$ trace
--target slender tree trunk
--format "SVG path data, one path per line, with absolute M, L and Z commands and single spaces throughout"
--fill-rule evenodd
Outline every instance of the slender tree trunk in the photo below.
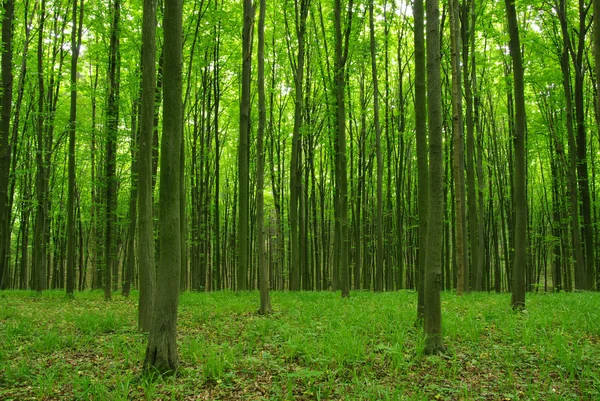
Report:
M 444 207 L 443 196 L 443 164 L 442 121 L 442 91 L 440 75 L 441 57 L 439 43 L 439 7 L 438 0 L 427 0 L 427 95 L 429 139 L 429 194 L 427 240 L 427 248 L 424 285 L 425 295 L 424 332 L 426 337 L 425 342 L 425 353 L 430 354 L 436 354 L 444 350 L 442 334 L 441 307 L 441 252 L 442 248 Z
M 568 174 L 570 207 L 571 215 L 571 234 L 573 254 L 575 262 L 575 289 L 585 289 L 586 275 L 580 226 L 580 212 L 577 181 L 577 146 L 574 129 L 573 111 L 570 68 L 569 55 L 570 42 L 565 14 L 565 0 L 560 0 L 560 4 L 558 10 L 563 36 L 563 46 L 561 58 L 561 67 L 563 75 L 563 88 L 565 96 L 566 108 L 566 123 L 568 136 L 569 154 Z
M 453 77 L 452 81 L 453 137 L 453 169 L 455 189 L 456 231 L 456 252 L 458 281 L 457 286 L 457 294 L 462 295 L 464 291 L 469 292 L 469 279 L 468 256 L 466 231 L 465 189 L 464 166 L 464 150 L 463 127 L 462 104 L 462 76 L 460 60 L 460 34 L 459 5 L 458 0 L 451 0 L 451 9 L 450 16 L 452 39 L 452 73 Z
M 75 152 L 76 130 L 77 106 L 77 66 L 82 32 L 83 0 L 81 1 L 79 19 L 79 34 L 77 27 L 77 0 L 73 0 L 72 8 L 72 31 L 71 44 L 72 48 L 71 71 L 71 88 L 70 111 L 69 143 L 68 164 L 68 193 L 67 216 L 67 279 L 66 290 L 67 296 L 72 296 L 75 288 L 75 257 L 76 250 L 75 237 L 76 233 L 75 210 L 75 192 L 76 188 L 75 177 Z
M 524 89 L 524 74 L 516 10 L 513 0 L 505 0 L 508 25 L 508 31 L 510 38 L 510 52 L 513 64 L 513 77 L 515 100 L 515 118 L 514 145 L 515 151 L 514 184 L 514 199 L 515 221 L 513 272 L 513 283 L 511 303 L 513 309 L 519 310 L 525 308 L 525 275 L 527 259 L 527 210 L 525 137 L 526 125 Z
M 585 41 L 585 37 L 587 30 L 587 6 L 584 0 L 578 0 L 579 21 L 579 25 L 577 29 L 578 35 L 578 43 L 576 52 L 571 52 L 574 67 L 575 77 L 574 99 L 575 103 L 575 112 L 577 132 L 576 142 L 578 183 L 580 191 L 581 201 L 581 212 L 583 219 L 582 233 L 585 269 L 585 274 L 581 289 L 589 290 L 595 287 L 593 230 L 591 214 L 591 202 L 589 186 L 589 177 L 587 159 L 587 136 L 585 121 L 586 108 L 584 99 L 585 71 L 583 63 L 583 57 L 586 45 Z
M 9 196 L 8 192 L 9 184 L 9 174 L 11 162 L 11 145 L 9 141 L 12 104 L 13 72 L 12 49 L 13 27 L 14 5 L 13 0 L 6 0 L 4 3 L 4 13 L 2 23 L 2 38 L 3 48 L 1 60 L 2 70 L 2 93 L 0 96 L 0 105 L 1 109 L 0 114 L 0 289 L 4 289 L 8 288 L 9 282 L 10 226 L 11 214 L 9 208 Z
M 215 260 L 214 270 L 215 272 L 215 289 L 220 291 L 223 287 L 221 254 L 220 221 L 220 155 L 219 119 L 220 103 L 219 60 L 220 50 L 220 19 L 215 28 L 215 32 L 214 65 L 213 78 L 214 100 L 214 122 L 215 144 L 215 187 L 214 210 Z M 218 6 L 218 2 L 215 2 L 215 10 Z
M 140 130 L 138 176 L 138 203 L 139 211 L 138 240 L 138 260 L 140 268 L 140 292 L 138 314 L 138 328 L 143 331 L 149 331 L 151 326 L 155 283 L 155 264 L 153 226 L 153 140 L 155 103 L 156 65 L 156 45 L 155 41 L 156 19 L 156 0 L 144 0 L 142 35 L 142 91 L 140 121 Z
M 598 136 L 600 140 L 600 136 L 600 86 L 600 0 L 593 0 L 593 16 L 594 20 L 593 22 L 594 26 L 593 31 L 593 51 L 595 68 L 594 72 L 595 76 L 596 92 L 596 111 L 598 131 Z M 595 289 L 598 290 L 598 278 L 596 274 L 593 276 L 596 280 L 595 285 Z M 596 251 L 597 259 L 600 255 Z M 597 234 L 598 230 L 596 230 Z
M 182 104 L 182 53 L 183 41 L 182 18 L 183 0 L 165 0 L 164 27 L 164 46 L 165 50 L 164 69 L 164 80 L 165 84 L 163 112 L 163 131 L 161 147 L 161 158 L 159 204 L 159 225 L 160 245 L 156 294 L 153 307 L 154 311 L 144 365 L 144 372 L 157 371 L 161 373 L 173 372 L 178 366 L 176 335 L 177 331 L 177 312 L 180 280 L 181 262 L 180 188 L 180 163 L 183 121 Z
M 424 286 L 427 232 L 429 192 L 429 173 L 427 131 L 427 88 L 424 28 L 424 9 L 423 0 L 414 0 L 414 32 L 415 54 L 415 119 L 418 185 L 417 189 L 419 226 L 418 231 L 418 280 L 417 289 L 418 293 L 417 320 L 424 320 Z
M 266 255 L 264 228 L 264 169 L 265 159 L 263 142 L 266 119 L 265 96 L 264 57 L 266 0 L 260 0 L 260 11 L 258 26 L 258 85 L 259 107 L 259 117 L 257 139 L 257 182 L 256 187 L 257 229 L 257 242 L 259 273 L 260 305 L 259 314 L 267 314 L 272 311 L 269 292 L 270 282 L 269 284 L 270 275 Z
M 131 121 L 131 147 L 130 151 L 131 155 L 131 181 L 129 205 L 129 222 L 126 247 L 125 273 L 123 277 L 122 288 L 122 295 L 127 298 L 130 294 L 131 286 L 134 279 L 135 262 L 136 258 L 135 251 L 135 237 L 137 221 L 138 187 L 138 162 L 139 132 L 138 128 L 139 108 L 141 100 L 141 91 L 137 98 L 133 101 Z
M 348 1 L 344 32 L 342 32 L 342 25 L 341 0 L 335 0 L 334 4 L 335 46 L 335 82 L 337 113 L 336 112 L 337 124 L 336 181 L 337 193 L 337 204 L 339 223 L 338 235 L 339 253 L 339 266 L 342 297 L 348 297 L 350 284 L 348 226 L 348 194 L 347 171 L 346 139 L 345 130 L 346 119 L 345 102 L 345 68 L 348 55 L 353 9 L 353 0 Z
M 35 288 L 39 293 L 46 289 L 46 237 L 45 239 L 46 227 L 47 201 L 46 196 L 47 181 L 45 161 L 46 155 L 44 132 L 44 114 L 45 110 L 44 103 L 44 83 L 43 62 L 44 54 L 43 50 L 44 38 L 44 27 L 46 16 L 45 0 L 41 0 L 40 19 L 39 33 L 37 50 L 38 54 L 37 60 L 38 74 L 38 113 L 36 131 L 37 146 L 36 155 L 36 163 L 37 167 L 36 180 L 36 198 L 37 202 L 34 232 L 34 238 L 33 257 Z
M 240 108 L 240 122 L 238 156 L 239 203 L 238 261 L 237 291 L 244 291 L 248 290 L 248 272 L 250 264 L 249 251 L 249 223 L 249 179 L 250 115 L 251 100 L 250 96 L 251 72 L 252 35 L 254 20 L 254 8 L 251 0 L 244 0 L 242 52 L 242 86 Z
M 467 196 L 469 239 L 470 241 L 470 257 L 467 257 L 467 264 L 469 273 L 465 277 L 465 285 L 468 292 L 470 283 L 475 291 L 481 291 L 481 284 L 476 281 L 480 266 L 477 265 L 479 250 L 478 228 L 479 222 L 477 206 L 475 171 L 475 138 L 474 134 L 475 126 L 473 107 L 473 91 L 472 86 L 475 83 L 470 79 L 469 68 L 475 68 L 469 65 L 469 40 L 472 34 L 474 27 L 470 26 L 470 20 L 472 4 L 472 0 L 463 1 L 462 12 L 462 51 L 462 64 L 464 67 L 464 75 L 460 70 L 460 64 L 458 79 L 463 79 L 466 104 L 466 119 L 467 139 L 466 137 L 467 149 L 466 165 L 462 163 L 463 158 L 461 158 L 461 175 L 462 173 L 462 166 L 466 166 L 467 176 Z M 459 53 L 460 45 L 459 27 L 457 27 L 457 53 Z M 462 97 L 462 90 L 459 86 L 457 96 Z M 460 63 L 461 55 L 457 54 L 457 63 Z M 457 18 L 458 14 L 454 24 L 459 25 L 459 19 Z M 461 116 L 461 131 L 462 129 L 462 114 Z M 459 8 L 457 1 L 455 8 Z
M 301 210 L 299 204 L 302 182 L 301 168 L 300 161 L 302 152 L 301 143 L 301 133 L 303 116 L 302 113 L 304 70 L 305 56 L 305 43 L 306 21 L 309 5 L 309 0 L 295 0 L 295 6 L 296 32 L 298 47 L 296 60 L 293 60 L 290 53 L 290 58 L 294 75 L 294 86 L 295 90 L 294 107 L 294 122 L 292 140 L 292 147 L 290 171 L 290 210 L 289 215 L 291 236 L 290 243 L 290 290 L 300 290 L 301 284 L 300 279 L 304 266 L 301 266 L 301 253 L 300 240 L 301 234 L 299 225 Z
M 376 268 L 375 291 L 383 291 L 384 273 L 383 258 L 384 260 L 383 237 L 383 201 L 382 197 L 383 185 L 383 161 L 381 149 L 381 130 L 379 116 L 379 93 L 377 71 L 375 33 L 373 9 L 374 0 L 369 1 L 369 15 L 370 37 L 371 59 L 373 90 L 373 95 L 374 99 L 373 108 L 376 140 L 377 176 L 377 192 L 376 241 Z
M 109 85 L 107 119 L 106 164 L 106 214 L 105 251 L 105 270 L 104 295 L 106 300 L 110 300 L 111 296 L 113 280 L 112 274 L 114 267 L 118 264 L 117 247 L 117 194 L 116 161 L 118 126 L 118 110 L 119 106 L 118 89 L 119 83 L 117 79 L 118 72 L 119 46 L 119 28 L 121 0 L 115 0 L 113 6 L 113 17 L 110 36 L 109 77 Z

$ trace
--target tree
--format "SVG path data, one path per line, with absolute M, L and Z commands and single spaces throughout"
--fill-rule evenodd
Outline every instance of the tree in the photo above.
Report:
M 263 144 L 266 118 L 265 97 L 264 58 L 266 1 L 260 0 L 258 31 L 258 85 L 259 107 L 259 122 L 257 138 L 257 165 L 256 204 L 257 212 L 256 223 L 258 250 L 260 303 L 259 314 L 269 314 L 272 310 L 269 292 L 269 268 L 267 262 L 266 255 L 264 229 L 264 171 L 265 157 Z
M 415 55 L 415 122 L 416 140 L 418 187 L 417 189 L 419 221 L 418 244 L 418 283 L 417 287 L 418 293 L 417 319 L 421 321 L 424 317 L 424 284 L 427 234 L 427 210 L 429 198 L 428 192 L 429 188 L 428 181 L 429 169 L 427 152 L 427 102 L 426 73 L 423 0 L 414 0 L 414 33 Z
M 240 111 L 240 122 L 238 156 L 239 204 L 238 261 L 237 291 L 246 291 L 248 287 L 248 273 L 250 261 L 249 254 L 249 178 L 250 128 L 250 111 L 251 101 L 250 97 L 251 83 L 252 28 L 254 21 L 254 8 L 251 0 L 244 0 L 242 46 L 242 73 Z
M 561 26 L 563 43 L 561 55 L 561 66 L 563 78 L 563 86 L 566 108 L 566 122 L 569 150 L 568 178 L 571 219 L 571 232 L 573 256 L 575 261 L 575 288 L 580 289 L 585 289 L 586 280 L 585 279 L 586 274 L 583 255 L 581 238 L 577 178 L 577 148 L 574 130 L 573 112 L 570 65 L 569 60 L 569 51 L 570 45 L 566 17 L 566 6 L 564 0 L 560 0 L 557 9 Z
M 383 291 L 383 276 L 384 272 L 383 259 L 384 255 L 383 244 L 383 201 L 382 197 L 383 185 L 383 161 L 381 149 L 381 132 L 379 116 L 379 92 L 377 72 L 376 53 L 375 29 L 374 25 L 373 6 L 374 0 L 370 0 L 369 5 L 370 45 L 371 51 L 372 74 L 373 88 L 373 107 L 376 142 L 377 174 L 377 209 L 376 226 L 377 236 L 375 284 L 375 291 Z
M 4 289 L 8 288 L 9 275 L 10 225 L 9 194 L 8 195 L 9 183 L 9 174 L 11 162 L 11 150 L 9 137 L 10 133 L 10 125 L 12 105 L 12 89 L 13 85 L 12 52 L 13 25 L 14 7 L 13 0 L 8 0 L 4 2 L 4 13 L 2 21 L 2 37 L 3 47 L 1 63 L 2 67 L 2 92 L 0 95 L 0 105 L 1 109 L 0 114 L 0 289 Z
M 338 210 L 339 228 L 336 232 L 338 237 L 337 241 L 339 248 L 339 265 L 342 297 L 348 297 L 350 284 L 348 222 L 348 196 L 346 139 L 345 78 L 353 11 L 353 0 L 348 1 L 344 32 L 342 34 L 342 25 L 341 0 L 334 0 L 335 49 L 335 66 L 334 75 L 336 99 L 336 138 L 337 144 L 335 173 L 336 177 L 337 201 L 335 206 Z
M 182 0 L 165 0 L 164 25 L 164 80 L 163 129 L 161 147 L 159 203 L 159 257 L 156 293 L 153 304 L 153 315 L 144 365 L 144 372 L 155 370 L 162 374 L 174 371 L 178 365 L 176 336 L 177 330 L 177 313 L 181 267 L 180 192 L 180 163 L 183 119 L 182 108 L 182 31 Z
M 462 94 L 462 77 L 460 57 L 460 33 L 459 4 L 458 0 L 451 0 L 450 16 L 451 28 L 451 45 L 452 53 L 451 57 L 452 73 L 452 120 L 453 142 L 453 173 L 455 189 L 456 231 L 456 241 L 457 285 L 457 294 L 461 296 L 464 291 L 469 291 L 469 273 L 468 254 L 466 236 L 465 186 L 464 167 L 464 148 Z
M 425 343 L 425 353 L 432 354 L 442 352 L 444 348 L 442 339 L 441 304 L 440 294 L 441 288 L 441 255 L 443 232 L 443 220 L 444 216 L 443 207 L 443 163 L 444 159 L 442 137 L 442 105 L 441 99 L 442 89 L 440 73 L 441 57 L 439 49 L 439 5 L 438 0 L 427 0 L 427 92 L 428 114 L 429 144 L 429 195 L 427 233 L 427 250 L 425 264 L 424 297 L 425 303 L 424 323 Z
M 302 212 L 299 202 L 302 191 L 302 169 L 301 165 L 302 151 L 302 143 L 301 134 L 303 117 L 303 85 L 304 77 L 306 21 L 309 8 L 309 0 L 295 0 L 295 5 L 296 34 L 298 45 L 296 61 L 289 54 L 294 75 L 294 122 L 292 140 L 290 175 L 290 209 L 289 213 L 290 229 L 290 290 L 301 290 L 301 273 L 305 270 L 301 263 L 301 230 L 299 222 L 302 218 Z
M 81 0 L 79 19 L 79 30 L 77 24 L 77 0 L 73 0 L 73 6 L 72 14 L 73 18 L 71 43 L 72 49 L 71 72 L 71 87 L 69 141 L 68 170 L 68 189 L 67 222 L 67 275 L 66 292 L 68 296 L 73 296 L 75 285 L 75 236 L 76 232 L 75 221 L 75 193 L 76 189 L 75 174 L 75 152 L 76 130 L 77 104 L 77 65 L 82 34 L 83 12 L 83 0 Z
M 153 222 L 152 199 L 152 169 L 154 109 L 155 86 L 156 80 L 156 45 L 155 41 L 156 19 L 156 0 L 144 0 L 142 35 L 142 92 L 140 118 L 140 139 L 139 143 L 138 184 L 139 221 L 138 230 L 138 257 L 140 268 L 140 292 L 138 316 L 138 326 L 143 331 L 149 331 L 151 326 L 155 283 Z
M 105 176 L 106 182 L 106 217 L 105 240 L 105 270 L 104 295 L 106 300 L 110 300 L 113 282 L 112 272 L 117 264 L 117 233 L 116 229 L 117 219 L 117 191 L 116 162 L 118 127 L 119 113 L 119 82 L 117 78 L 120 69 L 119 58 L 119 42 L 120 0 L 114 0 L 110 40 L 110 49 L 108 71 L 109 87 L 107 111 L 106 168 Z
M 515 223 L 513 269 L 513 279 L 511 305 L 513 309 L 520 310 L 525 308 L 525 270 L 527 259 L 527 198 L 526 187 L 525 142 L 526 121 L 525 110 L 524 83 L 524 73 L 522 61 L 520 39 L 515 5 L 513 0 L 505 0 L 508 29 L 510 40 L 509 45 L 513 68 L 513 78 L 515 102 L 514 150 L 515 154 L 514 179 L 514 203 Z
M 44 105 L 44 77 L 43 70 L 44 26 L 46 18 L 46 4 L 45 0 L 41 0 L 39 19 L 40 19 L 40 25 L 38 31 L 37 56 L 38 80 L 38 114 L 36 124 L 36 138 L 37 142 L 36 159 L 37 172 L 36 173 L 36 198 L 37 202 L 34 232 L 34 243 L 38 245 L 34 247 L 33 256 L 34 286 L 37 291 L 41 292 L 46 289 L 46 283 L 47 279 L 46 274 L 46 240 L 45 236 L 46 230 L 47 200 L 48 189 L 47 162 L 46 164 L 48 150 L 47 139 L 44 134 L 44 116 L 45 112 Z

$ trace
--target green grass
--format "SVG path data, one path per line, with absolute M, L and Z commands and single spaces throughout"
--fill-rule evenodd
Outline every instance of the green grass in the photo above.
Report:
M 526 313 L 514 313 L 509 309 L 509 294 L 471 294 L 460 298 L 450 293 L 442 295 L 444 338 L 449 352 L 443 356 L 424 356 L 423 334 L 415 326 L 416 293 L 407 291 L 377 294 L 356 291 L 349 299 L 341 299 L 338 293 L 272 293 L 272 302 L 276 312 L 269 317 L 257 316 L 258 293 L 185 293 L 180 299 L 178 340 L 181 363 L 176 375 L 164 378 L 145 378 L 141 373 L 147 337 L 137 332 L 136 297 L 105 302 L 101 292 L 77 294 L 75 300 L 66 299 L 62 292 L 47 292 L 40 296 L 33 292 L 8 292 L 0 293 L 0 399 L 27 400 L 182 400 L 333 400 L 600 400 L 600 293 L 528 294 Z

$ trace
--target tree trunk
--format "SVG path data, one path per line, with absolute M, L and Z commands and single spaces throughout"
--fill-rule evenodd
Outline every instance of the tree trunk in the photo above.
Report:
M 104 296 L 106 300 L 110 300 L 111 296 L 113 280 L 112 273 L 114 268 L 118 262 L 117 251 L 117 193 L 116 160 L 118 129 L 118 112 L 119 106 L 118 89 L 119 83 L 117 79 L 118 72 L 119 44 L 120 0 L 115 0 L 113 6 L 113 18 L 110 36 L 110 51 L 108 72 L 109 85 L 107 119 L 106 164 L 106 209 L 105 256 L 105 269 Z
M 139 132 L 138 128 L 139 108 L 141 97 L 141 92 L 133 102 L 131 114 L 131 147 L 130 151 L 131 155 L 131 181 L 129 205 L 129 223 L 127 236 L 125 268 L 125 273 L 123 277 L 122 290 L 122 295 L 127 298 L 130 294 L 131 286 L 134 279 L 135 261 L 135 237 L 137 221 L 138 187 L 138 157 Z
M 266 0 L 260 0 L 260 11 L 258 27 L 258 85 L 259 107 L 259 122 L 257 138 L 256 205 L 257 242 L 259 273 L 260 305 L 259 314 L 267 314 L 272 311 L 269 292 L 269 281 L 270 275 L 266 255 L 264 228 L 264 169 L 265 159 L 263 142 L 266 118 L 265 97 L 264 59 L 265 27 Z
M 139 209 L 138 242 L 138 256 L 140 283 L 140 291 L 138 313 L 138 326 L 141 331 L 149 331 L 151 326 L 155 283 L 155 264 L 153 226 L 153 133 L 155 105 L 156 61 L 156 45 L 155 41 L 156 19 L 156 0 L 144 0 L 142 35 L 142 91 L 140 121 L 140 135 L 138 155 L 138 205 Z
M 444 351 L 442 334 L 441 307 L 441 256 L 443 232 L 444 205 L 443 198 L 443 164 L 442 121 L 442 91 L 440 73 L 441 56 L 439 42 L 439 7 L 438 0 L 427 0 L 427 94 L 429 138 L 429 194 L 427 236 L 427 247 L 424 284 L 425 296 L 424 332 L 425 336 L 425 354 L 435 354 Z
M 505 0 L 510 42 L 510 52 L 513 64 L 513 77 L 515 101 L 514 154 L 515 158 L 514 177 L 514 210 L 515 216 L 513 270 L 513 283 L 511 303 L 513 309 L 520 310 L 525 308 L 525 275 L 527 259 L 527 209 L 525 135 L 526 127 L 524 88 L 524 74 L 521 53 L 521 49 L 515 5 L 512 0 Z
M 576 140 L 578 184 L 579 184 L 581 200 L 581 211 L 583 219 L 582 235 L 585 267 L 584 278 L 581 288 L 586 290 L 593 289 L 595 285 L 594 256 L 593 231 L 591 212 L 591 203 L 589 185 L 589 178 L 587 162 L 587 145 L 585 119 L 586 109 L 585 111 L 584 90 L 585 78 L 584 74 L 585 70 L 583 63 L 583 57 L 586 45 L 585 40 L 585 35 L 588 28 L 586 18 L 587 10 L 587 6 L 583 0 L 578 0 L 579 17 L 578 36 L 578 44 L 576 52 L 571 51 L 575 74 L 575 86 L 574 90 L 575 112 L 577 132 Z
M 2 43 L 4 44 L 1 61 L 2 69 L 2 92 L 0 99 L 0 105 L 1 109 L 0 114 L 0 289 L 8 289 L 9 281 L 10 229 L 11 214 L 9 208 L 9 198 L 8 194 L 9 180 L 9 174 L 11 162 L 11 145 L 9 141 L 12 104 L 13 73 L 12 68 L 12 48 L 13 28 L 14 6 L 13 0 L 6 0 L 4 3 L 4 12 L 2 24 Z
M 460 60 L 460 32 L 459 7 L 458 0 L 451 0 L 451 10 L 450 14 L 452 45 L 452 78 L 453 140 L 453 169 L 455 189 L 456 231 L 456 248 L 457 270 L 458 281 L 457 286 L 457 294 L 462 295 L 464 291 L 469 292 L 469 277 L 467 239 L 466 234 L 465 188 L 464 167 L 464 150 L 463 127 L 462 104 L 462 76 Z
M 374 0 L 370 0 L 369 5 L 370 46 L 371 52 L 371 60 L 374 102 L 373 107 L 375 129 L 376 141 L 377 175 L 377 192 L 376 241 L 376 268 L 375 291 L 383 291 L 384 273 L 383 258 L 384 260 L 383 249 L 383 201 L 382 197 L 383 185 L 383 161 L 381 149 L 381 130 L 379 118 L 379 93 L 377 71 L 375 33 L 373 9 Z
M 252 36 L 254 18 L 254 8 L 251 0 L 244 0 L 242 55 L 242 85 L 240 108 L 240 122 L 238 156 L 239 204 L 238 260 L 237 273 L 237 291 L 244 291 L 248 290 L 248 272 L 250 264 L 249 249 L 249 179 L 250 115 L 251 100 L 250 96 L 251 74 Z
M 475 125 L 473 111 L 473 92 L 472 88 L 473 82 L 470 78 L 469 71 L 469 67 L 474 68 L 474 65 L 469 66 L 469 40 L 472 34 L 473 27 L 470 26 L 470 18 L 471 14 L 472 0 L 467 0 L 463 2 L 462 11 L 462 64 L 465 70 L 463 75 L 459 69 L 459 79 L 464 79 L 464 88 L 466 104 L 466 120 L 467 136 L 466 140 L 467 146 L 466 168 L 467 172 L 467 192 L 468 222 L 470 246 L 470 257 L 467 257 L 467 264 L 469 273 L 465 277 L 465 284 L 467 292 L 469 291 L 469 283 L 471 283 L 474 290 L 481 291 L 481 284 L 476 281 L 480 266 L 477 265 L 479 249 L 478 227 L 479 223 L 477 204 L 475 174 L 475 138 L 474 133 Z M 458 35 L 456 39 L 458 54 L 460 48 Z M 458 96 L 462 98 L 462 90 L 458 92 Z M 456 19 L 455 24 L 459 25 L 459 19 Z M 461 56 L 457 55 L 459 64 Z M 462 159 L 461 157 L 461 166 L 463 166 Z M 459 8 L 458 3 L 455 8 Z
M 561 67 L 563 75 L 563 87 L 566 105 L 566 121 L 568 137 L 569 153 L 568 175 L 571 218 L 571 237 L 572 241 L 573 255 L 575 262 L 575 289 L 585 289 L 586 275 L 580 226 L 580 211 L 578 197 L 577 174 L 577 146 L 574 129 L 572 96 L 571 85 L 571 79 L 569 57 L 570 42 L 565 14 L 565 0 L 560 0 L 559 11 L 558 9 L 563 36 L 563 47 L 561 57 Z
M 159 257 L 156 296 L 154 302 L 154 319 L 151 326 L 144 364 L 144 372 L 157 371 L 162 374 L 175 371 L 178 365 L 176 336 L 177 328 L 177 312 L 180 282 L 179 278 L 181 263 L 180 188 L 180 163 L 183 121 L 182 106 L 182 49 L 183 45 L 182 24 L 182 0 L 165 0 L 164 27 L 164 46 L 165 50 L 164 69 L 164 79 L 165 85 L 163 111 L 163 132 L 161 146 L 159 207 Z
M 72 48 L 71 71 L 71 87 L 70 110 L 69 144 L 68 163 L 68 193 L 67 216 L 67 277 L 66 290 L 67 296 L 73 296 L 75 285 L 75 256 L 76 250 L 75 237 L 76 233 L 75 210 L 75 192 L 76 188 L 75 177 L 75 153 L 77 104 L 77 65 L 82 32 L 83 6 L 83 0 L 81 2 L 79 20 L 79 34 L 77 27 L 77 0 L 73 0 L 72 8 L 72 31 L 71 44 Z
M 595 103 L 596 110 L 598 134 L 600 140 L 600 124 L 598 119 L 600 119 L 600 0 L 593 0 L 593 16 L 594 20 L 593 41 L 593 52 L 595 64 L 595 71 L 594 69 L 596 88 L 596 105 Z M 598 280 L 594 283 L 595 285 L 595 289 L 598 290 Z M 596 280 L 599 278 L 596 275 Z M 597 257 L 600 255 L 596 253 Z
M 36 131 L 37 146 L 36 155 L 36 163 L 37 167 L 36 180 L 36 198 L 37 202 L 35 223 L 34 230 L 34 238 L 33 257 L 35 288 L 39 293 L 46 289 L 46 255 L 47 251 L 45 234 L 46 230 L 47 200 L 47 176 L 45 163 L 46 155 L 46 141 L 44 135 L 45 114 L 44 101 L 44 82 L 43 63 L 44 27 L 46 16 L 46 4 L 45 0 L 41 0 L 39 36 L 37 49 L 38 55 L 37 61 L 38 73 L 38 113 Z
M 429 173 L 427 131 L 427 112 L 426 63 L 424 29 L 424 9 L 423 0 L 414 0 L 414 17 L 415 69 L 415 120 L 418 185 L 417 189 L 418 215 L 419 226 L 418 231 L 418 280 L 417 289 L 418 293 L 417 320 L 424 320 L 424 286 L 427 232 L 429 192 Z
M 350 284 L 348 230 L 348 199 L 347 166 L 345 127 L 346 122 L 345 99 L 345 68 L 348 54 L 353 10 L 353 0 L 348 0 L 345 30 L 342 34 L 341 0 L 335 0 L 334 8 L 335 42 L 335 82 L 337 113 L 336 112 L 337 124 L 336 181 L 337 193 L 337 204 L 339 223 L 338 236 L 339 256 L 340 286 L 343 297 L 348 297 Z

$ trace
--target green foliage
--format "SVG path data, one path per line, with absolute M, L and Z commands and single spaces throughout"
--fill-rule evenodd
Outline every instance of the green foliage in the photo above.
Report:
M 106 305 L 100 292 L 82 293 L 75 302 L 65 300 L 61 292 L 49 292 L 40 298 L 31 293 L 8 292 L 2 300 L 0 316 L 0 399 L 69 399 L 92 400 L 162 399 L 322 399 L 391 400 L 517 399 L 562 400 L 594 399 L 600 396 L 600 326 L 599 295 L 592 293 L 567 293 L 529 296 L 528 312 L 516 314 L 509 309 L 508 295 L 472 294 L 459 298 L 450 293 L 443 295 L 444 342 L 451 347 L 444 357 L 425 357 L 423 336 L 413 320 L 417 294 L 413 292 L 383 293 L 356 292 L 347 300 L 333 293 L 273 293 L 277 312 L 269 317 L 255 315 L 257 293 L 187 293 L 182 295 L 179 318 L 179 336 L 181 367 L 175 376 L 163 379 L 142 376 L 140 371 L 147 337 L 137 332 L 135 301 L 118 299 Z

